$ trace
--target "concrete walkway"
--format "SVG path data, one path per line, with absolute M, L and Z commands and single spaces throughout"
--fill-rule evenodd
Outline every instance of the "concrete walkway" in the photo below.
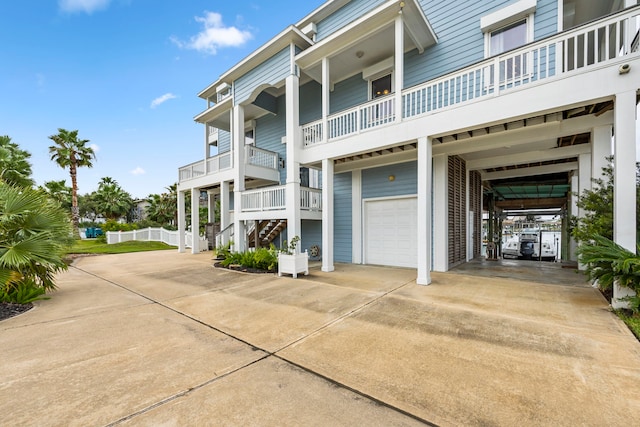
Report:
M 598 291 L 588 286 L 549 285 L 503 278 L 475 277 L 459 273 L 435 274 L 432 286 L 415 286 L 415 270 L 338 264 L 334 274 L 313 270 L 310 276 L 294 279 L 269 275 L 251 275 L 214 269 L 208 253 L 195 255 L 164 251 L 82 258 L 58 279 L 60 290 L 25 314 L 0 322 L 0 422 L 10 425 L 67 426 L 141 425 L 146 426 L 261 425 L 495 425 L 514 426 L 637 425 L 640 420 L 640 344 L 612 313 Z

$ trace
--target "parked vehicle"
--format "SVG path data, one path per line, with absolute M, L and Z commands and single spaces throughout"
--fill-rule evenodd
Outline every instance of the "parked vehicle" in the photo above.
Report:
M 554 261 L 556 258 L 556 250 L 552 242 L 544 240 L 540 243 L 540 232 L 535 230 L 526 230 L 508 239 L 504 244 L 502 248 L 502 252 L 503 258 L 513 258 L 531 260 Z M 542 244 L 542 253 L 540 253 L 540 247 Z

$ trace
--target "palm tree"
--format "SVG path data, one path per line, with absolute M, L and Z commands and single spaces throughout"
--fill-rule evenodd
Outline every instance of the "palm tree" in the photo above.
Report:
M 100 182 L 98 189 L 94 195 L 95 201 L 99 212 L 103 214 L 105 218 L 112 220 L 116 220 L 128 214 L 134 204 L 130 195 L 130 194 L 123 190 L 113 178 L 109 177 L 103 177 Z
M 11 138 L 5 135 L 0 137 L 0 180 L 10 184 L 14 184 L 23 187 L 31 187 L 34 183 L 30 176 L 32 175 L 31 165 L 27 160 L 32 156 L 29 152 L 20 149 L 18 144 L 11 142 Z
M 78 192 L 77 181 L 77 167 L 93 167 L 92 161 L 95 160 L 95 154 L 93 149 L 86 145 L 89 141 L 78 139 L 78 130 L 69 131 L 59 127 L 58 134 L 49 136 L 49 139 L 53 140 L 56 145 L 50 146 L 49 151 L 51 155 L 51 160 L 55 161 L 62 169 L 69 169 L 72 187 L 72 197 L 71 216 L 74 234 L 78 239 L 80 236 L 78 228 L 79 220 L 79 214 L 77 192 Z
M 0 180 L 0 291 L 6 292 L 22 286 L 33 287 L 50 290 L 55 288 L 54 275 L 67 267 L 63 260 L 64 251 L 72 241 L 68 214 L 42 191 L 8 184 Z
M 72 203 L 72 191 L 71 187 L 66 187 L 66 180 L 60 180 L 58 181 L 46 181 L 39 189 L 49 195 L 50 198 L 56 201 L 60 204 L 62 208 L 68 211 L 71 207 Z

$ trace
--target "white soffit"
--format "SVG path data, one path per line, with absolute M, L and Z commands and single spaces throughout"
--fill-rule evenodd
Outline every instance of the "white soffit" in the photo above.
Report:
M 537 0 L 520 0 L 512 4 L 482 17 L 480 21 L 481 30 L 485 33 L 497 29 L 520 19 L 524 18 L 536 10 L 536 6 Z

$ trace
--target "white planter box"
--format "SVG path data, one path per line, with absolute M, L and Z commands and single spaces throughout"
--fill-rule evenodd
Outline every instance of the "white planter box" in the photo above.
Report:
M 292 274 L 293 278 L 297 278 L 297 273 L 303 273 L 307 276 L 309 274 L 308 265 L 308 253 L 305 251 L 304 253 L 291 255 L 283 254 L 282 253 L 278 254 L 278 276 L 282 276 L 282 274 Z

